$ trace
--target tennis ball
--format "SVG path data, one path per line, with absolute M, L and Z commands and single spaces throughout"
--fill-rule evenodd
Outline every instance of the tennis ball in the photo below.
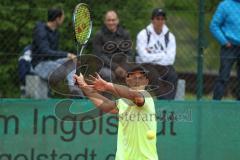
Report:
M 148 130 L 147 133 L 147 138 L 150 140 L 154 139 L 156 137 L 156 133 L 154 131 L 150 130 Z

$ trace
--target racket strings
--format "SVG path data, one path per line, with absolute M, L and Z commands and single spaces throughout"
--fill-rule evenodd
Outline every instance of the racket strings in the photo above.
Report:
M 80 44 L 84 44 L 87 40 L 89 36 L 91 31 L 90 32 L 91 25 L 91 21 L 89 9 L 85 6 L 84 5 L 80 5 L 76 10 L 75 15 L 75 27 L 76 39 Z

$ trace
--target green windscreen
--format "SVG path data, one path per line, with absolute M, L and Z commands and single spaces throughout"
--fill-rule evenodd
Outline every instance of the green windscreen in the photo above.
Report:
M 61 115 L 66 114 L 66 110 L 59 111 L 60 117 L 56 117 L 56 108 L 60 103 L 64 107 L 70 100 L 60 100 L 56 99 L 48 100 L 31 100 L 9 99 L 2 99 L 0 102 L 0 160 L 17 159 L 37 160 L 44 159 L 83 160 L 114 160 L 117 142 L 117 119 L 116 115 L 106 114 L 99 117 L 92 113 L 85 117 L 85 121 L 79 121 L 76 117 L 81 113 L 94 109 L 93 104 L 87 100 L 78 100 L 72 101 L 72 105 L 70 111 L 76 115 L 71 117 L 63 116 L 68 122 L 60 120 Z M 156 110 L 156 114 L 159 118 L 157 124 L 158 129 L 157 144 L 159 159 L 164 160 L 237 160 L 240 156 L 240 142 L 239 138 L 240 132 L 240 105 L 236 102 L 205 102 L 201 101 L 197 102 L 193 101 L 155 101 Z M 162 120 L 165 114 L 165 121 Z

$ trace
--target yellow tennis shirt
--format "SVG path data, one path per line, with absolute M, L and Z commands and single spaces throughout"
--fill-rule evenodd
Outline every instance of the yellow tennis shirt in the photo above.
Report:
M 115 160 L 158 160 L 156 145 L 156 138 L 149 140 L 147 137 L 147 131 L 152 130 L 155 134 L 157 130 L 157 125 L 155 115 L 155 107 L 154 102 L 150 94 L 146 91 L 141 91 L 145 98 L 145 102 L 144 105 L 140 107 L 135 104 L 131 101 L 127 99 L 122 98 L 117 101 L 117 107 L 119 111 L 119 123 L 118 130 L 117 151 Z

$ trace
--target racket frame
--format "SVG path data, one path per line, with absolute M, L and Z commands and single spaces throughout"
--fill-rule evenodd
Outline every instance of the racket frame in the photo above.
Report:
M 77 55 L 79 56 L 81 55 L 83 50 L 85 47 L 90 37 L 92 30 L 92 19 L 90 9 L 88 5 L 84 3 L 79 3 L 75 8 L 73 14 L 73 23 L 74 33 L 75 41 L 77 45 Z M 77 34 L 75 29 L 76 21 L 76 13 L 79 7 L 82 6 L 82 5 L 86 7 L 87 8 L 89 12 L 90 20 L 89 32 L 85 41 L 82 43 L 78 41 L 76 36 Z M 79 52 L 79 48 L 81 45 L 81 49 Z
M 75 8 L 73 14 L 73 26 L 75 41 L 77 48 L 77 56 L 81 56 L 82 53 L 90 37 L 92 30 L 92 20 L 91 13 L 90 9 L 88 5 L 84 3 L 79 3 Z M 81 6 L 83 6 L 87 8 L 89 13 L 90 18 L 89 27 L 89 31 L 87 36 L 84 42 L 79 42 L 77 39 L 76 27 L 76 23 L 77 11 Z M 77 67 L 78 63 L 76 63 L 76 74 L 79 75 L 79 73 L 77 71 L 78 65 Z M 79 47 L 81 47 L 81 48 L 79 52 Z

